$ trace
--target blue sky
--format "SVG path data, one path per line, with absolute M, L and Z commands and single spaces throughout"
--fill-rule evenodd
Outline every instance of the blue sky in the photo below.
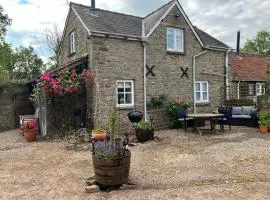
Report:
M 247 38 L 251 39 L 255 37 L 257 32 L 264 29 L 270 30 L 270 0 L 226 0 L 178 0 L 189 17 L 192 23 L 227 44 L 235 48 L 237 30 L 241 30 L 241 44 L 243 45 Z M 0 0 L 0 4 L 12 20 L 12 26 L 8 27 L 7 40 L 15 46 L 23 45 L 26 46 L 30 45 L 34 47 L 37 53 L 44 58 L 48 57 L 51 53 L 47 47 L 44 37 L 44 32 L 46 28 L 51 28 L 56 24 L 62 31 L 64 24 L 68 9 L 68 4 L 69 0 Z M 96 4 L 99 8 L 141 16 L 144 16 L 151 12 L 169 1 L 167 0 L 96 0 Z M 87 5 L 92 1 L 89 0 L 72 0 L 75 2 Z
M 29 2 L 29 0 L 19 0 L 19 4 L 28 4 Z

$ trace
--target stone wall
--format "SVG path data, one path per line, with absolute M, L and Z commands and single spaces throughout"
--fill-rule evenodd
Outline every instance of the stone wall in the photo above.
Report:
M 4 131 L 3 130 L 15 128 L 15 111 L 14 98 L 14 94 L 6 89 L 0 88 L 0 131 Z
M 29 99 L 32 90 L 31 85 L 26 85 L 22 86 L 8 86 L 0 88 L 0 131 L 6 129 L 11 129 L 19 127 L 19 116 L 22 115 L 30 115 L 34 114 L 34 108 L 32 103 Z
M 154 120 L 155 126 L 155 130 L 160 130 L 169 128 L 173 126 L 173 122 L 170 120 L 166 111 L 165 108 L 156 108 L 154 109 L 149 109 L 148 112 L 149 117 L 150 117 Z
M 143 51 L 142 44 L 137 41 L 130 41 L 117 39 L 94 37 L 93 40 L 93 56 L 92 54 L 95 77 L 95 91 L 94 100 L 95 104 L 94 115 L 94 127 L 106 126 L 108 122 L 108 114 L 112 107 L 116 106 L 116 80 L 134 80 L 135 100 L 135 107 L 143 111 Z M 119 108 L 120 122 L 120 126 L 121 132 L 126 131 L 126 127 L 130 127 L 131 123 L 128 121 L 127 114 L 132 108 Z
M 193 97 L 192 90 L 192 56 L 193 56 L 203 51 L 201 46 L 191 29 L 186 22 L 178 9 L 175 7 L 163 21 L 150 37 L 147 46 L 147 61 L 150 66 L 155 65 L 154 72 L 157 76 L 149 76 L 147 85 L 148 95 L 148 100 L 152 97 L 156 97 L 160 95 L 165 94 L 167 98 L 172 99 L 179 97 L 188 101 L 192 101 Z M 197 112 L 210 112 L 216 109 L 220 105 L 221 99 L 221 94 L 220 89 L 224 84 L 224 79 L 225 53 L 220 51 L 214 51 L 208 50 L 207 53 L 196 59 L 196 81 L 208 81 L 209 85 L 209 103 L 203 104 L 197 104 Z M 184 48 L 184 54 L 174 53 L 167 53 L 166 27 L 174 27 L 184 29 L 184 39 L 185 43 Z M 188 78 L 185 77 L 181 78 L 182 72 L 181 67 L 185 69 L 188 68 Z M 181 15 L 176 19 L 175 15 Z
M 69 18 L 67 20 L 67 24 L 63 39 L 61 46 L 61 51 L 58 58 L 60 66 L 61 65 L 66 65 L 69 63 L 86 55 L 90 53 L 91 47 L 89 39 L 88 41 L 88 36 L 87 32 L 83 26 L 81 22 L 76 16 L 73 10 L 72 11 L 71 9 Z M 75 31 L 75 51 L 77 51 L 73 54 L 70 54 L 69 47 L 69 36 L 72 31 Z

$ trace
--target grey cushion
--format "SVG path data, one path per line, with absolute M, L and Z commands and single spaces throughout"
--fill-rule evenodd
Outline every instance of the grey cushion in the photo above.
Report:
M 237 119 L 251 119 L 251 116 L 249 115 L 232 115 L 232 118 Z
M 251 115 L 254 114 L 252 115 L 257 114 L 257 112 L 258 112 L 256 108 L 252 109 L 251 109 L 250 113 Z
M 255 109 L 255 107 L 253 106 L 244 106 L 242 107 L 243 111 L 243 115 L 250 115 L 251 114 L 251 110 Z
M 243 111 L 242 107 L 232 107 L 232 115 L 243 115 Z

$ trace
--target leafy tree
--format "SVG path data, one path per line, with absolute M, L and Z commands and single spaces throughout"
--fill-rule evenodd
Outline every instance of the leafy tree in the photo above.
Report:
M 1 43 L 4 42 L 5 35 L 7 30 L 6 27 L 11 24 L 11 20 L 8 16 L 8 15 L 4 13 L 4 10 L 2 6 L 0 4 L 0 41 Z
M 13 54 L 13 50 L 10 44 L 5 42 L 4 41 L 1 45 L 0 43 L 0 66 L 5 67 L 3 68 L 8 68 L 8 64 L 9 66 L 11 59 L 12 61 Z
M 265 30 L 258 32 L 258 33 L 255 39 L 251 40 L 248 39 L 245 44 L 244 48 L 242 49 L 244 52 L 251 53 L 256 53 L 267 56 L 270 56 L 270 32 Z
M 11 64 L 11 62 L 10 62 L 13 58 L 13 48 L 12 50 L 11 45 L 5 42 L 1 43 L 0 44 L 0 82 L 9 80 L 9 74 L 8 69 Z
M 25 79 L 30 80 L 38 77 L 44 66 L 43 67 L 43 62 L 41 58 L 36 54 L 35 53 L 33 47 L 29 46 L 30 47 L 24 47 L 20 46 L 22 47 L 16 48 L 16 49 L 10 64 L 8 70 L 10 73 L 12 79 Z

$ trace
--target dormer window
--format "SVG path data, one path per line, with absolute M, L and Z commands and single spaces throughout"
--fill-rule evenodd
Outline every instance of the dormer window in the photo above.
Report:
M 167 51 L 178 52 L 183 53 L 184 51 L 184 34 L 182 29 L 172 28 L 167 28 Z
M 72 31 L 69 36 L 69 46 L 70 54 L 74 54 L 75 52 L 75 31 Z

